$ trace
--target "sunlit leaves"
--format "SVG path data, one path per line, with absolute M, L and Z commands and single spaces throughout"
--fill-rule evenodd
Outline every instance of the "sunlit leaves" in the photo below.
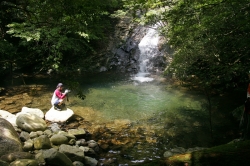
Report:
M 22 63 L 18 59 L 23 60 L 22 64 L 27 64 L 37 62 L 37 67 L 44 68 L 53 68 L 57 70 L 60 70 L 78 66 L 83 66 L 85 61 L 90 61 L 92 60 L 91 56 L 95 46 L 92 41 L 103 39 L 109 29 L 110 23 L 109 14 L 120 4 L 120 0 L 108 0 L 104 1 L 100 0 L 93 0 L 89 1 L 83 0 L 59 0 L 55 1 L 47 0 L 38 1 L 32 0 L 22 0 L 10 2 L 5 1 L 0 3 L 1 11 L 0 9 L 1 17 L 0 22 L 2 23 L 0 29 L 1 36 L 7 35 L 8 42 L 14 42 L 18 51 L 15 58 L 18 62 Z
M 41 29 L 36 29 L 35 27 L 31 25 L 27 25 L 26 23 L 12 23 L 7 25 L 7 26 L 9 29 L 9 30 L 5 32 L 15 37 L 25 38 L 27 41 L 34 40 L 38 41 L 40 38 L 40 32 L 39 30 Z

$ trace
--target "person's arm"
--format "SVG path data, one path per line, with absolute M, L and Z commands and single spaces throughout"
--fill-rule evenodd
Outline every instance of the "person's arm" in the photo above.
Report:
M 66 94 L 61 93 L 59 90 L 55 90 L 57 91 L 55 92 L 57 97 L 60 99 L 64 99 L 66 95 Z

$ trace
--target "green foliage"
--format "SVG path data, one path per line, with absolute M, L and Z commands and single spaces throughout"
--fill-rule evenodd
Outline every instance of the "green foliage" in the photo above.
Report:
M 167 16 L 169 25 L 167 34 L 170 39 L 170 43 L 176 49 L 174 62 L 171 67 L 180 79 L 184 80 L 192 75 L 199 80 L 200 84 L 206 87 L 219 90 L 224 90 L 237 86 L 241 83 L 246 81 L 246 76 L 249 69 L 249 58 L 247 58 L 249 54 L 247 43 L 249 43 L 250 24 L 244 24 L 249 21 L 249 2 L 245 1 L 236 1 L 232 0 L 228 1 L 214 0 L 212 1 L 181 1 L 170 10 Z
M 33 65 L 32 69 L 37 70 L 51 68 L 60 72 L 70 70 L 75 70 L 82 66 L 87 70 L 90 66 L 93 58 L 95 51 L 95 43 L 106 38 L 106 32 L 111 28 L 109 14 L 119 5 L 120 1 L 118 0 L 106 0 L 108 1 L 96 0 L 89 1 L 83 0 L 76 0 L 72 1 L 68 0 L 60 0 L 56 1 L 44 0 L 40 1 L 30 0 L 23 0 L 21 1 L 4 1 L 0 3 L 1 12 L 0 20 L 2 24 L 0 31 L 2 33 L 1 37 L 8 43 L 14 47 L 17 52 L 15 52 L 15 62 L 19 69 Z M 2 53 L 1 56 L 5 60 Z
M 250 61 L 249 57 L 250 29 L 250 9 L 249 0 L 242 0 L 238 1 L 234 0 L 196 0 L 192 1 L 186 0 L 138 0 L 134 1 L 130 0 L 125 0 L 124 5 L 125 9 L 134 16 L 135 20 L 142 24 L 151 25 L 157 23 L 161 26 L 161 32 L 168 40 L 170 45 L 175 49 L 174 58 L 172 63 L 166 73 L 170 74 L 174 73 L 176 77 L 182 81 L 188 82 L 203 89 L 220 92 L 237 87 L 248 80 L 247 76 L 249 69 Z

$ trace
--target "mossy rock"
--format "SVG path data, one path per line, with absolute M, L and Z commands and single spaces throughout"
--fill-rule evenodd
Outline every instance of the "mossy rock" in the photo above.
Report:
M 249 166 L 250 164 L 250 141 L 238 141 L 240 142 L 229 143 L 231 144 L 226 144 L 199 151 L 194 151 L 196 152 L 182 154 L 173 156 L 166 159 L 166 165 L 177 166 Z

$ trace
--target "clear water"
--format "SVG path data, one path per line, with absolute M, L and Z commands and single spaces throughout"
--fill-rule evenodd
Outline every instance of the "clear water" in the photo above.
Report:
M 95 139 L 99 140 L 99 144 L 109 144 L 109 151 L 103 154 L 99 162 L 116 158 L 116 162 L 121 165 L 135 165 L 138 163 L 151 162 L 162 158 L 164 151 L 178 146 L 186 148 L 198 146 L 207 146 L 209 142 L 209 124 L 207 111 L 203 107 L 204 101 L 204 97 L 197 93 L 187 91 L 181 87 L 174 88 L 154 76 L 154 81 L 142 83 L 125 77 L 119 79 L 117 74 L 102 74 L 82 79 L 81 86 L 86 96 L 85 101 L 72 96 L 67 104 L 76 114 L 82 116 L 85 121 L 91 122 L 91 126 L 82 126 L 94 134 Z
M 124 73 L 110 73 L 106 72 L 90 76 L 81 77 L 79 81 L 82 89 L 87 98 L 84 101 L 76 97 L 73 89 L 69 96 L 69 101 L 66 101 L 66 105 L 82 118 L 78 127 L 83 128 L 90 132 L 92 136 L 91 139 L 96 140 L 102 149 L 99 160 L 100 165 L 109 165 L 107 162 L 113 161 L 113 165 L 138 165 L 148 163 L 155 165 L 161 165 L 158 163 L 154 163 L 162 159 L 164 152 L 172 148 L 179 147 L 189 148 L 198 147 L 208 147 L 212 145 L 211 142 L 209 120 L 209 116 L 205 104 L 204 96 L 198 93 L 186 90 L 180 87 L 173 87 L 165 82 L 162 78 L 154 76 L 149 76 L 155 79 L 150 82 L 141 83 L 140 81 L 132 80 L 132 76 L 127 77 Z M 34 108 L 39 108 L 47 112 L 51 107 L 50 102 L 55 86 L 58 82 L 48 82 L 49 87 L 46 91 L 44 86 L 36 86 L 35 91 L 28 91 L 20 87 L 24 92 L 19 95 L 12 97 L 11 99 L 21 98 L 23 100 L 16 100 L 13 104 L 9 104 L 10 102 L 4 103 L 5 100 L 0 101 L 3 110 L 19 109 L 23 106 Z M 234 135 L 232 119 L 229 112 L 227 116 L 221 109 L 213 114 L 213 119 L 214 140 L 226 143 L 233 139 Z M 62 81 L 67 89 L 67 81 Z M 226 106 L 230 103 L 226 100 Z M 17 93 L 14 89 L 13 95 Z
M 203 97 L 197 94 L 193 94 L 184 90 L 171 88 L 167 88 L 167 85 L 156 80 L 152 82 L 145 82 L 141 83 L 136 81 L 130 80 L 119 80 L 115 81 L 107 80 L 101 80 L 99 76 L 99 80 L 91 80 L 82 82 L 82 86 L 85 96 L 86 94 L 86 99 L 78 104 L 82 107 L 87 107 L 92 109 L 98 112 L 103 120 L 104 121 L 108 121 L 118 119 L 129 119 L 130 121 L 134 121 L 148 118 L 152 116 L 157 113 L 164 111 L 169 112 L 173 112 L 181 108 L 186 108 L 198 111 L 202 109 L 201 104 L 201 100 L 203 103 Z

